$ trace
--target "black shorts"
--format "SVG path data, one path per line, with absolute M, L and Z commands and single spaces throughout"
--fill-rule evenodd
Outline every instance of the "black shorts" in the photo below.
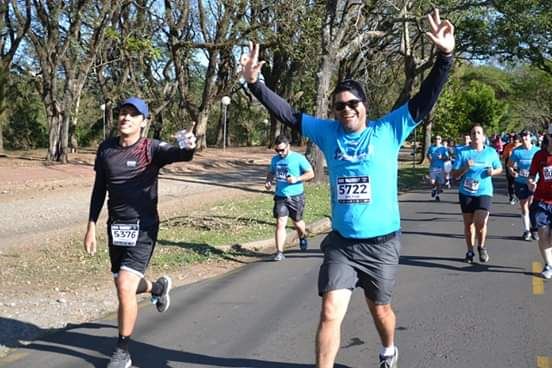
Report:
M 275 196 L 274 201 L 273 214 L 274 218 L 284 217 L 288 216 L 293 219 L 291 220 L 298 221 L 302 220 L 303 216 L 304 208 L 305 204 L 304 193 L 299 195 L 286 197 Z
M 382 237 L 369 239 L 355 239 L 345 238 L 335 231 L 331 231 L 321 243 L 321 248 L 324 253 L 324 260 L 319 272 L 318 289 L 320 296 L 329 291 L 343 289 L 353 289 L 358 286 L 364 289 L 365 296 L 376 304 L 387 304 L 391 303 L 392 293 L 395 285 L 400 253 L 400 242 L 398 233 L 392 233 Z
M 111 263 L 111 271 L 114 275 L 118 274 L 120 270 L 125 270 L 133 273 L 141 277 L 143 277 L 148 266 L 154 250 L 158 234 L 159 226 L 157 225 L 144 229 L 140 228 L 135 246 L 130 247 L 126 246 L 119 246 L 113 245 L 112 235 L 110 231 L 111 227 L 108 223 L 108 244 Z
M 517 197 L 519 200 L 523 200 L 527 199 L 534 194 L 534 193 L 530 191 L 527 184 L 522 183 L 514 182 L 514 192 Z
M 459 193 L 459 200 L 461 207 L 462 213 L 473 213 L 477 210 L 484 210 L 490 213 L 491 205 L 491 201 L 492 197 L 483 195 L 484 196 L 469 196 Z

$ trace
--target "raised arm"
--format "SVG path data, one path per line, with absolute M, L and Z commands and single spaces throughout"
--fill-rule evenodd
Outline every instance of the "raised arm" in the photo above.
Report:
M 442 89 L 448 78 L 448 75 L 451 68 L 453 59 L 452 54 L 455 46 L 454 31 L 454 26 L 447 20 L 441 21 L 438 9 L 435 9 L 428 17 L 429 23 L 431 28 L 431 32 L 427 32 L 427 36 L 431 39 L 439 50 L 437 58 L 429 74 L 422 83 L 420 90 L 414 97 L 409 100 L 408 105 L 409 110 L 414 120 L 418 122 L 424 119 L 429 113 L 435 104 Z
M 259 81 L 258 76 L 265 61 L 258 61 L 259 49 L 259 45 L 250 42 L 249 53 L 242 55 L 240 62 L 242 67 L 242 77 L 246 80 L 249 89 L 253 94 L 267 109 L 274 116 L 283 123 L 294 129 L 300 130 L 301 113 L 296 112 L 284 99 L 271 90 L 263 83 Z

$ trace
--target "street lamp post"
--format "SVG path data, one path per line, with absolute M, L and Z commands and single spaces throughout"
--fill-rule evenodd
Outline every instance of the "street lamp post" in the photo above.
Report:
M 226 144 L 226 134 L 227 126 L 227 106 L 230 104 L 231 100 L 229 96 L 226 96 L 222 97 L 221 102 L 223 106 L 223 115 L 224 113 L 223 120 L 223 150 L 225 150 Z
M 105 141 L 106 137 L 106 129 L 105 114 L 106 104 L 102 104 L 101 103 L 100 108 L 102 112 L 103 126 L 103 138 Z

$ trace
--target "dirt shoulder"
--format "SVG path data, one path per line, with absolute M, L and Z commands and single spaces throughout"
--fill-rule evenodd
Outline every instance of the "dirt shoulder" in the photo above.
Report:
M 87 218 L 90 194 L 94 176 L 93 168 L 94 152 L 83 152 L 72 156 L 68 165 L 47 164 L 41 159 L 46 152 L 35 151 L 30 153 L 16 153 L 0 159 L 0 288 L 6 292 L 0 293 L 0 357 L 46 331 L 99 318 L 116 310 L 117 304 L 110 273 L 103 269 L 85 273 L 79 269 L 93 269 L 99 265 L 80 252 Z M 194 211 L 223 199 L 259 195 L 272 151 L 263 148 L 243 149 L 209 150 L 197 154 L 192 162 L 172 164 L 163 170 L 159 185 L 159 204 L 161 217 Z M 176 287 L 223 273 L 256 259 L 251 256 L 242 254 L 231 257 L 216 258 L 207 262 L 169 270 Z M 66 270 L 67 259 L 76 260 L 84 265 L 77 270 Z M 150 276 L 156 277 L 165 270 L 155 269 L 150 271 Z M 51 264 L 53 254 L 58 261 Z

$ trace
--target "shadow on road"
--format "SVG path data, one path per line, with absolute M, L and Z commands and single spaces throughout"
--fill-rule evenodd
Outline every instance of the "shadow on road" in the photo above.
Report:
M 401 256 L 399 262 L 400 265 L 420 267 L 431 268 L 439 268 L 457 271 L 472 272 L 488 272 L 518 274 L 529 276 L 535 276 L 535 274 L 531 272 L 523 271 L 525 269 L 518 267 L 496 265 L 487 263 L 487 264 L 476 263 L 470 264 L 466 264 L 463 258 L 432 257 L 422 256 Z M 462 266 L 456 266 L 442 262 L 449 262 L 462 263 Z
M 442 233 L 427 232 L 417 231 L 408 231 L 404 230 L 400 232 L 403 234 L 418 235 L 437 237 L 444 238 L 464 239 L 464 234 Z M 504 240 L 521 241 L 520 236 L 507 236 L 487 235 L 487 240 L 491 239 L 498 240 Z
M 174 364 L 183 363 L 185 367 L 189 364 L 202 365 L 209 367 L 270 368 L 311 368 L 313 363 L 294 363 L 245 358 L 220 357 L 165 348 L 133 340 L 130 347 L 134 367 L 174 367 Z M 59 333 L 47 335 L 42 339 L 22 349 L 29 352 L 43 352 L 61 354 L 81 359 L 96 367 L 105 367 L 116 343 L 116 338 L 112 337 L 97 336 L 86 333 L 85 329 L 101 329 L 105 328 L 116 329 L 114 325 L 91 323 L 87 323 L 76 327 L 66 329 Z M 103 357 L 85 353 L 91 349 L 104 355 Z M 353 368 L 338 363 L 336 368 Z

